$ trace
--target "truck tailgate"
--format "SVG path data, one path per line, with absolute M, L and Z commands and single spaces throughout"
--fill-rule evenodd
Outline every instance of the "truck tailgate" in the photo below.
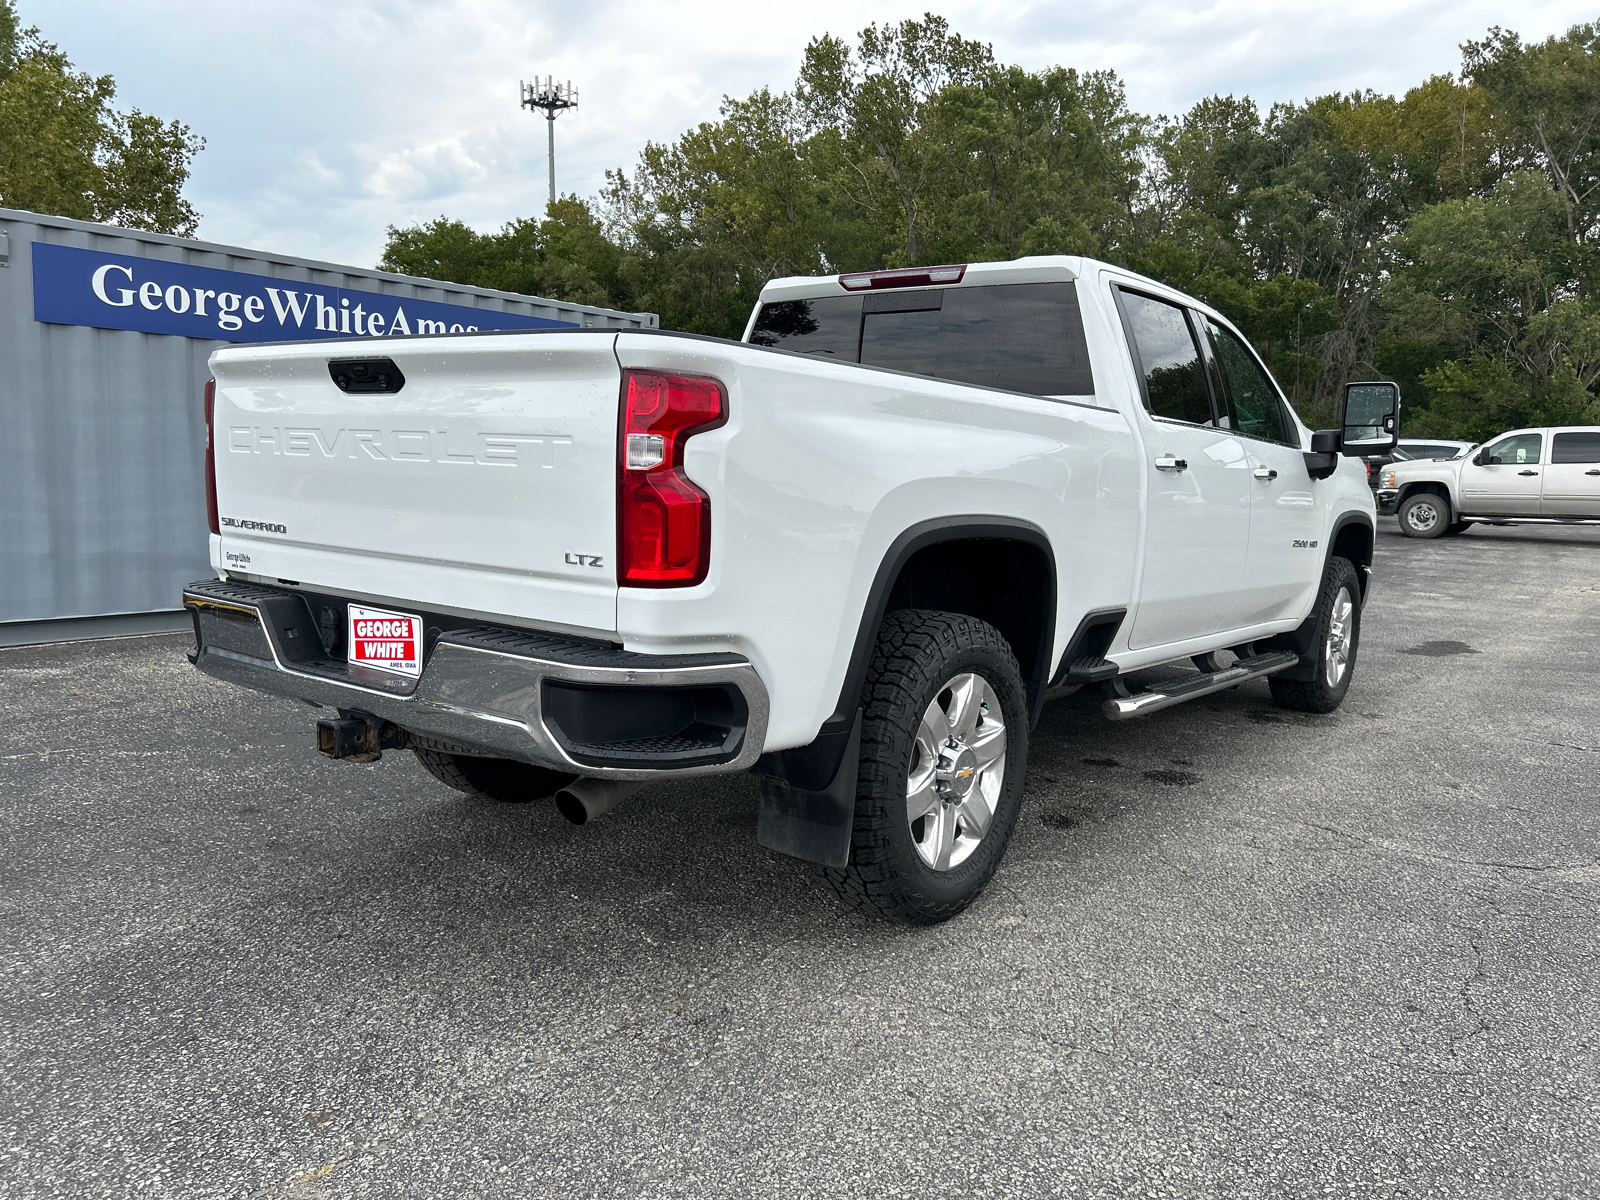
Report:
M 620 376 L 612 335 L 594 332 L 229 348 L 212 356 L 217 393 L 213 418 L 222 568 L 236 575 L 405 601 L 427 608 L 500 614 L 538 624 L 614 630 L 616 449 Z M 390 359 L 405 380 L 395 393 L 346 392 L 334 383 L 330 362 Z

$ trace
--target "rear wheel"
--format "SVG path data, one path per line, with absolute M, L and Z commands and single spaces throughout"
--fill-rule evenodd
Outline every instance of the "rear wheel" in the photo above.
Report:
M 412 746 L 413 752 L 423 767 L 436 779 L 457 791 L 507 803 L 520 803 L 549 797 L 576 779 L 575 775 L 513 760 L 477 756 Z
M 969 616 L 921 610 L 890 613 L 881 627 L 863 694 L 863 720 L 857 794 L 849 864 L 843 869 L 824 868 L 823 875 L 845 904 L 869 914 L 912 924 L 933 924 L 954 916 L 975 900 L 994 873 L 1009 840 L 1020 808 L 1027 749 L 1027 707 L 1020 673 L 1008 643 L 994 627 Z
M 1451 524 L 1451 515 L 1449 502 L 1437 493 L 1415 493 L 1402 502 L 1397 513 L 1401 532 L 1409 537 L 1429 539 L 1439 537 L 1447 531 Z
M 1341 704 L 1349 688 L 1356 662 L 1360 631 L 1360 585 L 1356 566 L 1345 558 L 1331 558 L 1327 567 L 1319 596 L 1318 619 L 1313 650 L 1316 657 L 1315 676 L 1308 681 L 1269 677 L 1268 684 L 1274 703 L 1283 708 L 1319 714 L 1332 712 Z

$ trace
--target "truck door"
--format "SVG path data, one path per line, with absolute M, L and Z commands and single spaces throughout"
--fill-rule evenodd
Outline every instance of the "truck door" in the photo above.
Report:
M 1250 470 L 1251 513 L 1248 548 L 1235 624 L 1245 626 L 1303 614 L 1309 608 L 1311 594 L 1319 584 L 1324 554 L 1317 542 L 1325 521 L 1298 442 L 1298 432 L 1271 377 L 1250 348 L 1237 335 L 1214 320 L 1196 313 L 1213 357 L 1214 379 L 1218 379 L 1219 404 L 1232 428 L 1242 435 Z
M 1517 433 L 1490 443 L 1477 455 L 1462 464 L 1459 488 L 1463 513 L 1470 514 L 1540 516 L 1542 435 L 1538 433 Z
M 1549 463 L 1543 467 L 1541 515 L 1600 518 L 1600 429 L 1554 431 Z
M 1144 402 L 1142 426 L 1147 482 L 1147 508 L 1141 580 L 1129 646 L 1138 649 L 1202 636 L 1236 627 L 1237 592 L 1244 570 L 1250 525 L 1250 461 L 1243 441 L 1222 426 L 1213 409 L 1196 331 L 1184 307 L 1119 286 L 1117 293 Z

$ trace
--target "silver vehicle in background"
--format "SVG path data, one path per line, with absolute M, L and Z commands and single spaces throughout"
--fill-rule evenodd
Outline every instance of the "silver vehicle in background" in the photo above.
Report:
M 1441 461 L 1418 459 L 1382 467 L 1375 497 L 1380 514 L 1397 514 L 1403 535 L 1425 539 L 1462 532 L 1473 523 L 1512 524 L 1600 524 L 1600 426 L 1513 430 L 1494 439 L 1471 455 Z

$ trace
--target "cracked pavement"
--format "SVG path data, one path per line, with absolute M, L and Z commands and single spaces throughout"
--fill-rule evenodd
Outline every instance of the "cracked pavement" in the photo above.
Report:
M 192 672 L 176 636 L 0 651 L 0 1190 L 8 1197 L 1308 1197 L 1600 1197 L 1600 931 L 1600 530 L 1487 529 L 1433 542 L 1405 541 L 1383 520 L 1355 682 L 1341 712 L 1320 718 L 1273 709 L 1262 681 L 1124 724 L 1105 723 L 1086 694 L 1053 702 L 1032 740 L 1028 798 L 1013 846 L 988 892 L 967 914 L 937 929 L 898 929 L 845 913 L 801 865 L 755 846 L 755 784 L 746 776 L 653 786 L 593 826 L 572 828 L 548 806 L 499 806 L 450 793 L 403 753 L 366 766 L 315 756 L 310 708 L 234 690 Z

